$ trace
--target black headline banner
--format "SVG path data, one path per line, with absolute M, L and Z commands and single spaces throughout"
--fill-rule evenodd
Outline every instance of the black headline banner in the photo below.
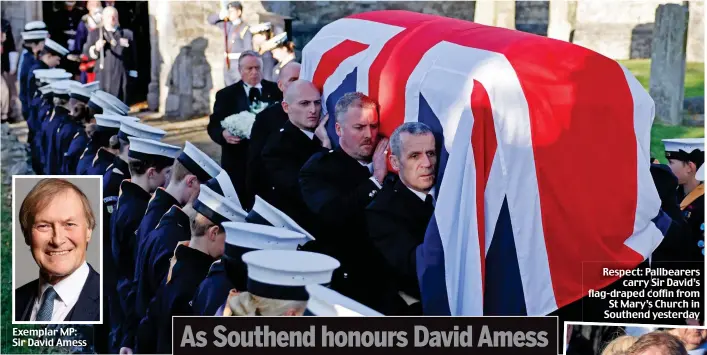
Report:
M 173 317 L 173 354 L 192 354 L 199 351 L 205 351 L 209 354 L 300 354 L 304 351 L 308 354 L 345 354 L 364 353 L 368 355 L 381 354 L 431 354 L 437 352 L 467 354 L 473 349 L 479 354 L 535 354 L 557 354 L 558 344 L 558 317 Z

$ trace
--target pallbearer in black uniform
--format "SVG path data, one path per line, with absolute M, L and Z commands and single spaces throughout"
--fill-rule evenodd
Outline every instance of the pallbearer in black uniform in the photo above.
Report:
M 284 110 L 281 102 L 275 102 L 256 115 L 256 119 L 252 127 L 250 141 L 248 149 L 247 162 L 248 169 L 246 173 L 246 192 L 242 203 L 246 209 L 251 209 L 256 194 L 268 200 L 272 191 L 267 191 L 270 187 L 266 179 L 260 178 L 264 175 L 261 157 L 262 151 L 271 133 L 278 132 L 287 121 L 288 117 Z M 299 79 L 300 69 L 300 64 L 296 62 L 292 62 L 283 68 L 281 75 L 278 80 L 277 85 L 279 90 L 284 93 L 291 84 Z
M 84 175 L 104 175 L 108 168 L 112 165 L 115 158 L 119 151 L 119 145 L 116 139 L 112 138 L 119 132 L 120 124 L 126 120 L 138 119 L 130 116 L 123 116 L 108 114 L 96 114 L 94 116 L 96 123 L 96 130 L 92 137 L 92 142 L 99 143 L 98 148 L 90 164 L 85 170 Z
M 97 126 L 97 122 L 94 130 L 89 136 L 90 140 L 79 158 L 77 165 L 77 174 L 82 175 L 89 175 L 89 169 L 99 171 L 100 169 L 92 168 L 94 160 L 101 147 L 109 146 L 110 138 L 118 132 L 119 127 L 109 127 L 113 129 L 105 129 L 106 127 Z M 96 90 L 91 96 L 88 103 L 89 113 L 93 121 L 97 121 L 94 115 L 101 114 L 119 116 L 123 116 L 127 115 L 127 110 L 123 110 L 122 107 L 116 106 L 115 100 L 108 100 L 108 96 L 100 94 L 101 90 Z M 105 168 L 101 174 L 105 174 Z
M 205 277 L 212 263 L 222 255 L 224 250 L 225 232 L 222 223 L 241 218 L 241 214 L 238 208 L 232 203 L 206 186 L 202 186 L 198 198 L 194 201 L 193 206 L 197 213 L 191 226 L 191 237 L 189 241 L 180 242 L 175 249 L 166 283 L 158 292 L 148 307 L 145 317 L 141 320 L 136 333 L 136 353 L 171 353 L 172 346 L 172 315 L 191 315 L 191 309 L 190 302 L 196 288 Z M 133 347 L 128 340 L 123 346 Z
M 243 254 L 255 250 L 295 250 L 312 239 L 304 234 L 281 228 L 255 224 L 238 222 L 232 222 L 223 224 L 226 231 L 226 242 L 223 257 L 212 264 L 206 278 L 198 287 L 192 301 L 192 308 L 194 315 L 215 315 L 218 309 L 222 306 L 232 288 L 240 292 L 247 291 L 247 276 L 246 267 L 242 260 Z
M 258 54 L 252 51 L 242 52 L 238 64 L 242 76 L 242 80 L 217 92 L 213 111 L 208 126 L 208 133 L 212 140 L 222 146 L 221 164 L 223 169 L 228 172 L 242 202 L 245 192 L 245 178 L 247 170 L 247 155 L 249 139 L 242 138 L 234 136 L 222 127 L 221 122 L 229 116 L 244 111 L 251 111 L 251 106 L 257 103 L 271 103 L 282 99 L 282 94 L 276 84 L 262 79 L 262 60 Z
M 124 323 L 125 308 L 134 273 L 136 242 L 135 233 L 143 217 L 152 194 L 157 188 L 165 185 L 175 158 L 181 148 L 152 140 L 130 137 L 129 166 L 132 178 L 122 182 L 117 205 L 111 219 L 112 265 L 117 271 L 117 295 L 111 301 L 111 336 L 113 352 L 118 352 L 120 343 L 123 338 L 119 326 Z
M 72 87 L 70 94 L 70 101 L 71 113 L 73 124 L 77 126 L 78 131 L 71 138 L 66 147 L 62 147 L 63 157 L 62 164 L 60 171 L 62 175 L 76 175 L 76 171 L 80 155 L 88 144 L 89 138 L 86 132 L 86 125 L 90 123 L 91 119 L 90 113 L 87 105 L 91 95 L 94 86 L 90 84 L 86 84 L 79 87 Z
M 299 182 L 299 173 L 301 168 L 315 153 L 328 151 L 331 147 L 324 125 L 320 125 L 321 105 L 321 96 L 318 90 L 311 82 L 304 80 L 298 80 L 291 85 L 285 93 L 282 105 L 284 110 L 288 115 L 289 119 L 278 132 L 271 134 L 261 154 L 264 169 L 263 174 L 260 178 L 268 181 L 271 194 L 264 199 L 293 219 L 301 226 L 315 234 L 317 225 L 314 214 L 309 211 L 302 197 Z
M 103 27 L 90 32 L 85 46 L 87 50 L 85 54 L 96 61 L 95 68 L 96 80 L 100 81 L 102 89 L 126 103 L 130 102 L 130 90 L 132 81 L 137 78 L 137 51 L 132 31 L 120 27 L 117 10 L 112 7 L 106 7 L 102 13 L 102 21 Z
M 687 228 L 690 235 L 689 245 L 684 248 L 685 257 L 684 261 L 693 261 L 704 262 L 704 176 L 703 171 L 698 175 L 698 171 L 703 168 L 704 158 L 704 138 L 689 138 L 685 139 L 667 139 L 663 140 L 665 147 L 665 154 L 671 169 L 677 178 L 679 185 L 677 195 L 683 215 L 687 223 Z
M 343 317 L 360 316 L 382 316 L 384 315 L 337 292 L 321 285 L 308 285 L 305 287 L 309 297 L 307 303 L 307 307 L 303 315 L 306 316 Z
M 385 273 L 390 277 L 389 284 L 395 286 L 395 290 L 401 295 L 400 302 L 393 307 L 380 310 L 387 315 L 421 315 L 420 294 L 416 268 L 416 254 L 417 246 L 423 243 L 427 227 L 434 211 L 434 203 L 433 188 L 435 184 L 437 157 L 434 135 L 428 126 L 419 122 L 407 122 L 397 128 L 390 137 L 391 153 L 390 162 L 393 169 L 400 176 L 395 183 L 385 185 L 376 198 L 366 209 L 366 221 L 369 236 L 380 253 L 384 256 L 386 263 Z
M 205 183 L 221 171 L 220 166 L 208 156 L 191 143 L 187 141 L 182 152 L 173 163 L 170 180 L 166 188 L 158 188 L 149 202 L 144 216 L 136 233 L 136 243 L 135 276 L 132 283 L 128 300 L 127 315 L 128 323 L 124 325 L 128 339 L 132 339 L 135 329 L 144 315 L 136 309 L 136 300 L 139 289 L 140 280 L 154 265 L 145 263 L 147 249 L 146 245 L 149 233 L 153 231 L 162 217 L 173 206 L 182 207 L 190 203 L 198 196 L 201 183 Z
M 224 48 L 224 54 L 226 63 L 224 66 L 224 82 L 226 86 L 230 86 L 241 80 L 241 75 L 238 66 L 239 58 L 242 52 L 253 49 L 252 42 L 252 35 L 247 24 L 242 21 L 242 6 L 240 2 L 230 2 L 225 9 L 218 14 L 210 14 L 207 19 L 210 24 L 218 26 L 220 31 L 223 31 L 226 38 L 226 48 Z
M 335 106 L 336 132 L 339 137 L 339 147 L 326 153 L 317 153 L 304 165 L 300 173 L 300 184 L 304 201 L 316 217 L 321 231 L 317 236 L 317 250 L 336 257 L 343 265 L 335 274 L 331 288 L 378 311 L 389 308 L 391 300 L 386 298 L 387 279 L 380 272 L 384 265 L 382 257 L 368 237 L 365 222 L 364 209 L 379 193 L 387 173 L 386 155 L 387 139 L 378 137 L 379 116 L 376 102 L 361 93 L 348 93 L 341 97 Z
M 138 314 L 144 317 L 147 307 L 159 288 L 165 284 L 169 269 L 170 260 L 178 243 L 190 239 L 191 235 L 190 228 L 190 220 L 196 213 L 193 208 L 192 204 L 187 204 L 183 209 L 174 204 L 161 219 L 155 229 L 149 233 L 142 249 L 142 253 L 138 255 L 138 264 L 144 265 L 138 279 L 136 310 Z M 237 194 L 227 173 L 223 170 L 216 176 L 204 184 L 233 204 L 232 209 L 242 214 L 233 220 L 245 221 L 246 212 L 241 209 Z
M 315 284 L 328 286 L 332 279 L 332 274 L 341 264 L 335 259 L 326 255 L 312 252 L 285 250 L 258 250 L 245 253 L 242 258 L 243 262 L 247 265 L 247 292 L 238 293 L 234 290 L 229 295 L 225 306 L 219 315 L 228 316 L 300 316 L 304 313 L 309 296 L 304 286 Z
M 34 94 L 30 92 L 29 86 L 30 70 L 37 63 L 39 54 L 43 49 L 46 38 L 48 38 L 48 32 L 45 23 L 41 21 L 32 21 L 24 25 L 24 30 L 21 34 L 23 42 L 24 49 L 21 56 L 18 70 L 19 96 L 22 106 L 22 114 L 26 121 L 29 117 L 29 107 Z M 31 132 L 35 131 L 37 127 L 32 127 Z M 31 142 L 31 136 L 27 139 Z

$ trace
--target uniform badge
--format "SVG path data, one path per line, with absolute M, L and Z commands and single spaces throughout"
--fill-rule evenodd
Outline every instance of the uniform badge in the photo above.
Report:
M 107 212 L 110 214 L 114 213 L 113 212 L 114 206 L 112 205 L 108 205 L 107 208 Z

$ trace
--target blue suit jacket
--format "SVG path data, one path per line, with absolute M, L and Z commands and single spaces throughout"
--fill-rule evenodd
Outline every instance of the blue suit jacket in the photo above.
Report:
M 100 321 L 100 276 L 89 263 L 89 274 L 83 288 L 75 305 L 63 321 Z M 15 313 L 16 321 L 30 321 L 32 310 L 37 294 L 39 287 L 39 278 L 15 290 Z

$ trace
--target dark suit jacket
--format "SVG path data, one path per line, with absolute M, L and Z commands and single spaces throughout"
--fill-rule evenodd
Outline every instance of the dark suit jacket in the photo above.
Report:
M 425 233 L 434 209 L 426 206 L 424 202 L 404 185 L 400 179 L 393 184 L 386 185 L 371 204 L 366 209 L 366 222 L 368 229 L 368 234 L 379 252 L 384 256 L 391 273 L 395 278 L 389 281 L 398 284 L 399 289 L 414 297 L 419 298 L 419 288 L 416 269 L 416 249 L 424 240 Z
M 302 196 L 299 181 L 299 172 L 303 165 L 317 152 L 326 152 L 327 150 L 321 146 L 321 142 L 318 138 L 310 139 L 298 128 L 288 120 L 280 130 L 270 135 L 267 143 L 262 151 L 262 161 L 264 169 L 263 179 L 268 181 L 267 189 L 273 192 L 267 196 L 261 196 L 268 202 L 292 218 L 307 231 L 316 236 L 314 215 L 309 211 Z
M 76 304 L 63 321 L 100 321 L 100 275 L 88 263 L 89 269 L 89 275 L 80 294 Z M 31 316 L 33 306 L 36 298 L 39 285 L 39 278 L 15 290 L 15 315 L 17 321 L 29 321 Z
M 265 176 L 261 155 L 262 151 L 266 144 L 270 135 L 275 132 L 278 132 L 288 120 L 288 116 L 284 111 L 280 102 L 275 102 L 257 115 L 251 131 L 250 143 L 248 148 L 247 163 L 248 169 L 246 172 L 246 190 L 245 199 L 241 199 L 242 206 L 248 211 L 254 203 L 255 194 L 268 201 L 272 193 L 267 189 L 270 187 Z
M 388 278 L 384 273 L 385 262 L 367 236 L 364 213 L 366 207 L 378 193 L 379 189 L 370 179 L 370 171 L 344 152 L 341 148 L 324 152 L 316 153 L 301 169 L 299 178 L 301 191 L 306 204 L 316 218 L 320 232 L 311 250 L 318 251 L 332 256 L 341 262 L 340 268 L 335 271 L 332 281 L 332 288 L 343 294 L 383 313 L 392 306 L 389 302 L 398 302 L 399 298 L 396 291 L 393 298 L 389 292 L 390 286 L 386 284 Z
M 251 104 L 245 91 L 243 80 L 236 83 L 222 89 L 217 92 L 213 111 L 207 129 L 212 140 L 222 146 L 221 165 L 227 172 L 231 178 L 240 200 L 245 200 L 245 183 L 247 156 L 249 140 L 243 140 L 238 144 L 228 144 L 223 137 L 222 133 L 224 129 L 220 123 L 227 117 L 240 112 L 249 110 Z M 261 92 L 261 99 L 265 102 L 273 102 L 282 100 L 282 94 L 275 83 L 264 80 L 261 83 L 262 87 Z

